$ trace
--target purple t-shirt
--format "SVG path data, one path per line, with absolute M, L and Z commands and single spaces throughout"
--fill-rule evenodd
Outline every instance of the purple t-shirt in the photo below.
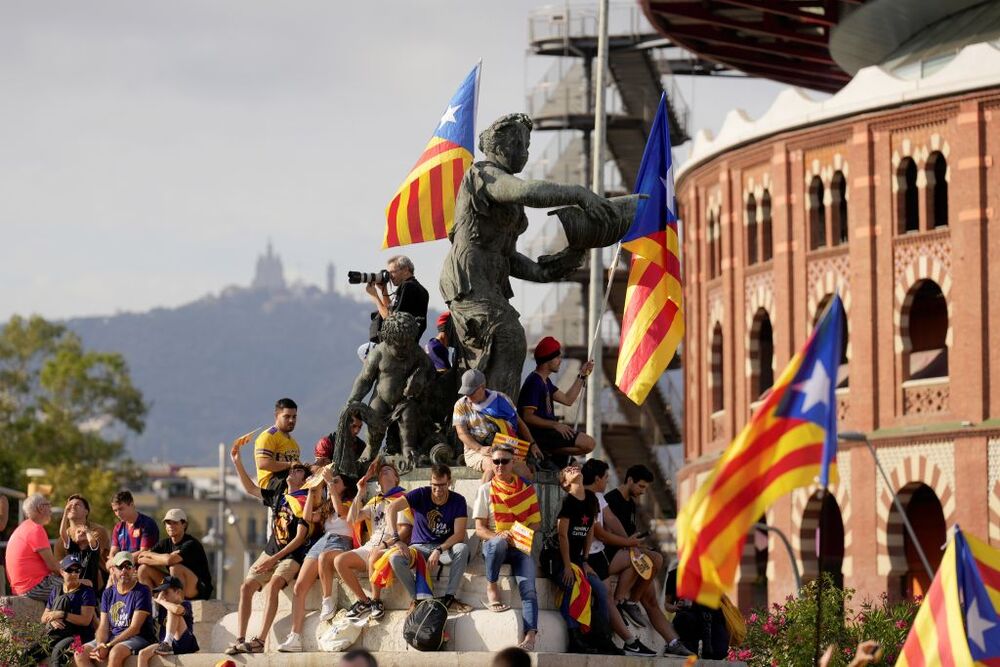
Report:
M 134 587 L 125 594 L 121 594 L 114 584 L 109 585 L 102 594 L 100 609 L 101 613 L 107 613 L 110 626 L 110 638 L 115 638 L 130 626 L 134 613 L 138 611 L 149 612 L 138 635 L 151 642 L 156 642 L 156 634 L 154 625 L 152 596 L 149 587 L 137 582 Z
M 548 377 L 544 379 L 536 372 L 532 372 L 526 378 L 520 390 L 518 400 L 518 412 L 522 414 L 525 407 L 536 407 L 535 415 L 543 419 L 556 420 L 553 408 L 552 395 L 557 389 Z
M 159 540 L 159 530 L 156 521 L 140 512 L 130 531 L 125 521 L 118 522 L 115 526 L 112 535 L 112 545 L 120 551 L 136 552 L 142 550 L 151 550 Z
M 407 501 L 414 514 L 414 522 L 411 544 L 441 544 L 454 534 L 455 520 L 467 516 L 467 506 L 466 499 L 461 495 L 453 491 L 449 492 L 448 498 L 444 505 L 437 505 L 432 500 L 430 487 L 420 487 L 406 494 Z

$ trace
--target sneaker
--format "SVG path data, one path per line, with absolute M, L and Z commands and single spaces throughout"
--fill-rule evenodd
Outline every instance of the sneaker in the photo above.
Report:
M 287 638 L 276 647 L 279 652 L 302 652 L 302 642 L 299 634 L 294 632 L 290 632 Z
M 164 641 L 159 643 L 153 651 L 158 655 L 173 655 L 173 647 L 172 643 Z
M 367 600 L 358 600 L 351 607 L 346 614 L 346 619 L 358 620 L 366 616 L 372 611 L 373 601 Z
M 675 639 L 664 646 L 664 655 L 669 655 L 685 657 L 695 655 L 682 644 L 679 639 Z
M 626 655 L 644 657 L 656 657 L 657 653 L 645 645 L 636 637 L 630 642 L 623 644 L 623 650 Z
M 384 617 L 385 613 L 384 605 L 381 600 L 376 599 L 371 601 L 371 613 L 370 618 L 377 621 Z
M 321 622 L 326 621 L 335 616 L 336 612 L 336 606 L 332 597 L 327 597 L 322 599 L 320 614 L 319 618 Z
M 617 603 L 617 608 L 623 619 L 627 624 L 630 623 L 640 628 L 645 628 L 646 626 L 642 619 L 642 613 L 641 608 L 636 602 L 629 600 L 624 600 Z

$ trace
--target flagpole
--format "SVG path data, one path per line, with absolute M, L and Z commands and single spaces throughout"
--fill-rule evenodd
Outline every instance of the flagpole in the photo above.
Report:
M 595 332 L 588 350 L 588 359 L 595 359 L 596 368 L 589 378 L 589 391 L 585 394 L 586 408 L 586 430 L 595 440 L 594 456 L 602 456 L 602 417 L 601 403 L 603 372 L 603 341 L 600 335 L 601 319 L 604 313 L 600 290 L 603 268 L 602 248 L 595 248 L 590 252 L 590 270 L 588 288 L 588 329 Z M 608 66 L 608 10 L 609 0 L 600 0 L 598 20 L 598 45 L 596 63 L 594 126 L 592 145 L 592 190 L 599 196 L 604 196 L 604 184 L 603 180 L 606 131 L 606 78 Z
M 816 543 L 818 574 L 816 598 L 817 602 L 815 636 L 815 665 L 819 665 L 821 653 L 821 628 L 822 606 L 823 582 L 823 569 L 822 530 L 824 518 L 824 505 L 827 489 L 824 485 L 819 491 L 820 512 L 817 527 Z

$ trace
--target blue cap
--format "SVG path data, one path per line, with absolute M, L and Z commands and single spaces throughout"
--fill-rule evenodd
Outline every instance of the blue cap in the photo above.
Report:
M 60 569 L 64 571 L 75 565 L 76 566 L 83 567 L 79 559 L 76 555 L 67 555 L 59 562 Z

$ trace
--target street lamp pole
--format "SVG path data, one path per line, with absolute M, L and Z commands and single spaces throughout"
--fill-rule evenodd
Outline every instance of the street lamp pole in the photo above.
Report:
M 776 527 L 763 523 L 756 523 L 754 526 L 755 529 L 763 531 L 766 533 L 772 532 L 776 534 L 783 544 L 788 555 L 792 568 L 796 592 L 801 590 L 801 578 L 794 552 L 788 539 L 782 531 Z
M 935 576 L 935 572 L 931 566 L 910 522 L 886 473 L 881 464 L 873 445 L 864 433 L 849 431 L 839 433 L 839 440 L 850 442 L 863 442 L 867 447 L 885 484 L 891 493 L 893 502 L 924 568 L 932 581 Z

